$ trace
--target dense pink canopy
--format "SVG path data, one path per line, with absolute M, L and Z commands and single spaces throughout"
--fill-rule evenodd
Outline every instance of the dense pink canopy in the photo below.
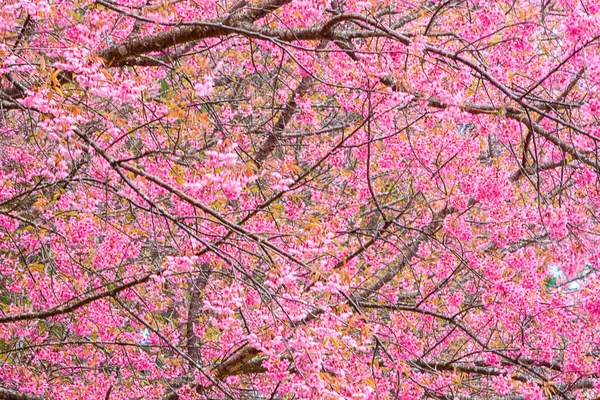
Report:
M 600 398 L 600 223 L 597 216 L 600 205 L 600 3 L 596 0 L 481 0 L 407 1 L 367 0 L 0 0 L 0 400 L 96 399 L 322 399 L 567 400 Z

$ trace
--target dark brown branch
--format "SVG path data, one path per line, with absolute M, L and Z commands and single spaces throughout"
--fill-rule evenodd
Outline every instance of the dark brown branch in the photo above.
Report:
M 7 389 L 3 388 L 0 388 L 0 400 L 46 400 L 45 398 L 38 396 L 30 394 L 20 392 L 16 390 Z
M 246 346 L 235 354 L 235 355 L 224 362 L 213 370 L 214 375 L 219 379 L 223 379 L 229 376 L 235 375 L 239 375 L 243 369 L 245 364 L 251 360 L 259 354 L 260 354 L 260 351 L 250 346 Z
M 186 326 L 187 348 L 188 354 L 196 363 L 200 358 L 200 338 L 194 333 L 194 324 L 198 319 L 201 313 L 203 304 L 202 298 L 202 294 L 208 282 L 209 273 L 208 264 L 202 263 L 200 266 L 200 271 L 197 278 L 192 282 L 191 287 L 190 303 L 188 309 L 187 321 Z
M 273 152 L 282 136 L 284 129 L 288 125 L 297 109 L 297 98 L 303 95 L 311 85 L 313 81 L 312 77 L 307 75 L 302 78 L 297 88 L 293 91 L 285 105 L 281 114 L 274 127 L 261 147 L 256 154 L 254 160 L 258 167 L 261 167 L 266 158 Z
M 433 216 L 432 221 L 424 227 L 419 235 L 406 246 L 403 252 L 401 261 L 385 268 L 380 271 L 372 278 L 370 283 L 361 288 L 356 290 L 352 295 L 352 300 L 357 303 L 365 301 L 376 294 L 383 286 L 391 281 L 409 264 L 416 255 L 419 249 L 420 245 L 430 239 L 441 227 L 446 216 L 458 211 L 452 207 L 448 207 Z
M 227 18 L 215 21 L 201 22 L 176 26 L 169 30 L 155 34 L 142 37 L 132 37 L 120 43 L 109 47 L 99 52 L 98 56 L 106 61 L 107 65 L 113 66 L 127 64 L 126 59 L 148 53 L 163 50 L 176 45 L 218 36 L 225 36 L 235 32 L 234 27 L 253 23 L 291 1 L 292 0 L 268 0 L 247 9 L 240 3 L 241 9 L 230 14 Z M 99 3 L 118 12 L 122 12 L 109 2 L 101 1 Z
M 0 323 L 5 323 L 30 320 L 39 319 L 44 319 L 72 312 L 93 302 L 100 299 L 114 296 L 122 291 L 136 286 L 149 281 L 153 274 L 147 274 L 147 275 L 127 283 L 121 285 L 107 291 L 101 292 L 68 305 L 66 305 L 48 310 L 30 313 L 6 316 L 0 317 Z
M 226 35 L 230 33 L 225 27 L 214 24 L 207 24 L 205 25 L 187 25 L 176 27 L 168 31 L 164 31 L 153 35 L 131 38 L 123 42 L 109 47 L 99 52 L 98 56 L 106 61 L 107 66 L 113 66 L 128 65 L 127 58 L 139 56 L 143 54 L 164 50 L 173 46 L 216 36 Z
M 556 101 L 558 103 L 562 102 L 575 87 L 578 82 L 581 78 L 585 69 L 583 68 L 579 70 L 579 71 L 563 91 L 557 98 Z M 521 171 L 525 171 L 527 168 L 527 156 L 529 151 L 529 147 L 531 142 L 533 138 L 533 132 L 528 128 L 526 137 L 524 142 L 522 154 Z M 544 115 L 540 115 L 535 119 L 535 123 L 538 124 L 544 119 Z M 544 109 L 550 109 L 552 108 L 551 104 L 543 104 L 541 105 L 545 105 Z

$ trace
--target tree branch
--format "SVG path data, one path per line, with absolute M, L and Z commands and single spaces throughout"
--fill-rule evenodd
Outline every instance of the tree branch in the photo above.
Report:
M 191 289 L 190 302 L 188 310 L 186 326 L 187 350 L 190 357 L 197 362 L 200 358 L 200 338 L 194 333 L 194 324 L 198 319 L 202 310 L 203 303 L 202 298 L 202 294 L 208 282 L 209 273 L 208 264 L 203 262 L 200 266 L 200 271 L 197 278 L 191 283 Z
M 283 134 L 284 129 L 288 125 L 297 109 L 297 105 L 296 100 L 306 92 L 313 82 L 313 78 L 307 74 L 301 80 L 297 88 L 293 91 L 285 105 L 281 114 L 274 127 L 267 137 L 261 148 L 257 152 L 254 160 L 258 167 L 260 168 L 265 160 L 274 150 Z
M 45 398 L 38 396 L 17 391 L 12 389 L 0 388 L 0 400 L 46 400 Z
M 146 282 L 155 274 L 147 274 L 147 275 L 127 283 L 114 288 L 83 299 L 72 304 L 54 308 L 49 310 L 30 313 L 13 315 L 0 317 L 0 323 L 5 323 L 30 320 L 39 319 L 44 319 L 72 312 L 97 300 L 108 297 L 112 297 L 122 291 Z

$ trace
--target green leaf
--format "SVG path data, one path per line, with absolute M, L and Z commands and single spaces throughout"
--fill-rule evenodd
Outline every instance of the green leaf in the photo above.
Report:
M 556 277 L 552 276 L 548 276 L 545 280 L 544 282 L 547 288 L 550 289 L 556 287 L 557 283 L 557 281 Z
M 170 91 L 170 87 L 167 81 L 164 78 L 159 80 L 160 86 L 159 94 L 160 96 L 164 96 Z

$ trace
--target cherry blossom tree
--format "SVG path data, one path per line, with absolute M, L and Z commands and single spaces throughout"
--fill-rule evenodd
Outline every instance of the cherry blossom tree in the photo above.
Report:
M 595 0 L 364 0 L 0 0 L 0 400 L 88 399 L 444 399 L 477 400 L 600 399 L 600 222 L 597 216 L 600 205 L 600 4 Z

